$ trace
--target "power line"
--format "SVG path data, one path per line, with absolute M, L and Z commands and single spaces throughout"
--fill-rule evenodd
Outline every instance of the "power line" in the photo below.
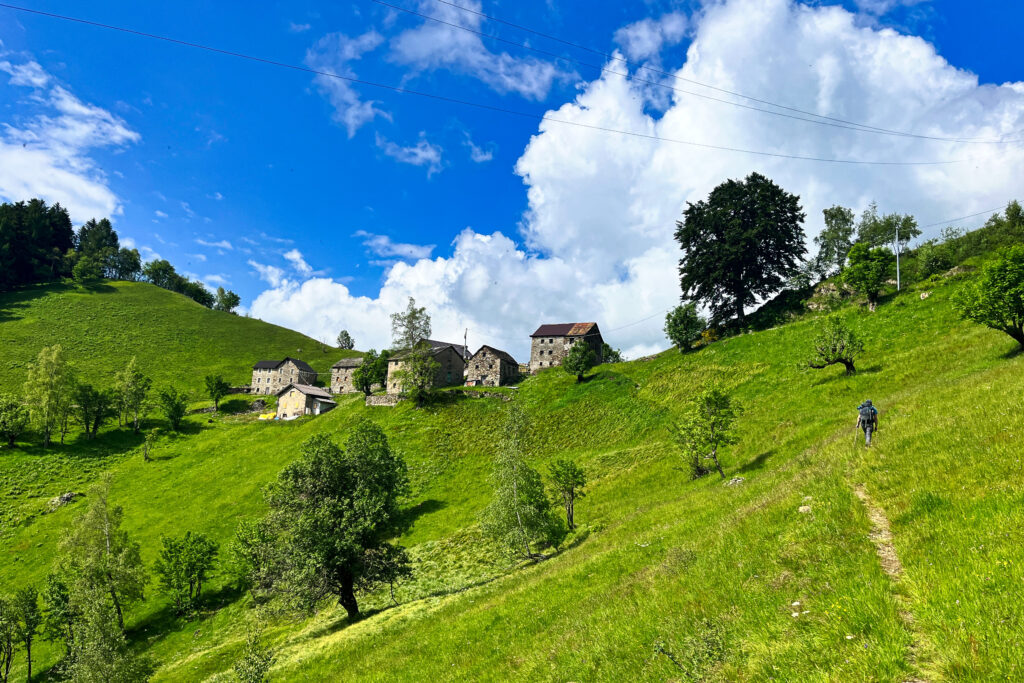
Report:
M 397 86 L 390 85 L 256 56 L 165 36 L 74 17 L 0 3 L 0 7 L 120 32 L 270 65 L 410 95 L 527 118 L 656 141 L 714 150 L 748 154 L 765 157 L 848 165 L 905 166 L 930 166 L 960 163 L 971 159 L 931 161 L 881 161 L 831 158 L 789 154 L 711 144 L 624 130 L 552 117 L 547 115 L 521 111 Z
M 1005 205 L 1003 206 L 969 215 L 963 216 L 921 226 L 919 228 L 925 228 L 934 227 L 940 225 L 947 225 L 958 221 L 983 215 L 990 214 L 1002 211 Z
M 677 74 L 641 64 L 636 68 L 755 102 L 845 125 L 838 127 L 890 135 L 939 141 L 978 144 L 1007 144 L 1020 142 L 1020 139 L 998 140 L 971 138 L 956 138 L 924 135 L 884 128 L 819 114 L 811 111 L 777 103 L 681 76 Z M 435 0 L 440 3 L 480 17 L 524 31 L 562 44 L 589 52 L 607 59 L 620 62 L 628 66 L 629 62 L 625 58 L 548 34 L 447 0 Z M 732 105 L 783 116 L 781 113 L 747 106 L 686 91 L 678 91 Z M 464 27 L 453 24 L 448 24 L 505 42 L 511 42 Z M 388 5 L 397 9 L 415 14 L 419 14 L 399 7 Z M 542 52 L 526 45 L 518 45 L 526 49 Z M 789 117 L 799 120 L 810 121 L 801 117 Z M 642 81 L 659 85 L 663 85 L 653 81 Z M 371 0 L 380 4 L 388 4 L 375 0 Z M 448 23 L 438 19 L 433 20 Z M 562 57 L 568 61 L 573 60 Z
M 634 75 L 631 80 L 657 87 L 731 106 L 813 124 L 849 130 L 856 132 L 892 136 L 921 138 L 942 141 L 951 141 L 974 144 L 992 144 L 985 141 L 979 142 L 965 138 L 951 139 L 912 135 L 896 132 L 889 132 L 822 120 L 817 120 L 739 103 L 677 87 L 662 82 L 641 78 Z M 369 0 L 375 3 L 389 8 L 496 41 L 534 52 L 554 59 L 595 69 L 603 73 L 630 78 L 630 74 L 616 71 L 603 66 L 564 56 L 548 51 L 464 26 L 380 0 Z

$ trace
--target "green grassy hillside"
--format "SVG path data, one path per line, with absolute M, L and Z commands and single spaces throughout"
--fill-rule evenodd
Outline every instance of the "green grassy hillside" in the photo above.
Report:
M 263 513 L 261 491 L 313 433 L 329 433 L 340 441 L 358 418 L 374 419 L 408 461 L 413 485 L 402 542 L 411 550 L 416 577 L 395 589 L 360 598 L 368 618 L 353 625 L 333 606 L 310 618 L 272 617 L 265 636 L 279 651 L 272 680 L 551 680 L 564 681 L 679 680 L 803 681 L 1012 680 L 1024 676 L 1024 538 L 1024 482 L 1020 444 L 1024 429 L 1024 359 L 1005 336 L 957 320 L 948 301 L 953 286 L 937 285 L 927 300 L 910 291 L 885 303 L 874 313 L 852 306 L 842 312 L 868 345 L 856 377 L 796 367 L 812 334 L 813 320 L 724 340 L 692 354 L 666 352 L 650 360 L 599 367 L 583 385 L 557 370 L 525 380 L 515 398 L 532 420 L 531 461 L 542 470 L 555 458 L 571 456 L 586 467 L 592 482 L 575 515 L 580 526 L 553 558 L 537 564 L 511 565 L 481 537 L 476 519 L 490 496 L 487 475 L 508 402 L 462 397 L 428 409 L 365 407 L 359 396 L 344 399 L 333 413 L 288 423 L 258 423 L 249 415 L 191 418 L 186 433 L 160 442 L 155 462 L 144 463 L 132 436 L 111 428 L 90 444 L 73 441 L 66 449 L 0 451 L 5 528 L 0 529 L 0 592 L 43 579 L 62 531 L 83 506 L 81 501 L 47 514 L 44 502 L 72 485 L 78 491 L 105 469 L 114 473 L 113 501 L 124 506 L 126 525 L 151 565 L 162 535 L 201 530 L 226 545 L 238 521 Z M 145 601 L 129 613 L 131 640 L 159 663 L 157 681 L 228 681 L 255 610 L 218 575 L 198 616 L 179 620 L 153 583 Z M 744 480 L 727 487 L 715 476 L 689 482 L 668 431 L 692 392 L 708 379 L 719 381 L 743 406 L 739 443 L 723 453 L 726 475 Z M 881 408 L 881 430 L 871 451 L 857 444 L 855 405 L 870 396 Z M 43 645 L 38 653 L 42 670 L 56 662 L 56 647 Z M 877 526 L 887 521 L 891 539 Z
M 144 283 L 110 282 L 88 289 L 62 284 L 37 286 L 0 294 L 0 390 L 21 391 L 27 367 L 42 347 L 60 342 L 84 380 L 104 384 L 135 355 L 141 368 L 156 384 L 175 383 L 182 388 L 199 388 L 206 374 L 220 374 L 233 384 L 249 384 L 253 362 L 290 356 L 303 359 L 320 372 L 328 372 L 332 363 L 350 353 L 331 348 L 324 349 L 319 342 L 294 331 L 252 319 L 208 309 L 181 295 Z

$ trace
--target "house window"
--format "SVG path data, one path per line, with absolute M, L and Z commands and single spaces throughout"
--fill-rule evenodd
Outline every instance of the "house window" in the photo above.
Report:
M 553 339 L 549 339 L 548 342 L 549 344 L 553 343 Z

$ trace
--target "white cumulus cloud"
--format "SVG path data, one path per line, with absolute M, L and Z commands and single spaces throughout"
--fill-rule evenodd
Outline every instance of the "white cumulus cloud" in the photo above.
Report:
M 385 39 L 374 29 L 353 38 L 341 33 L 331 33 L 320 39 L 306 54 L 305 61 L 308 67 L 325 73 L 355 78 L 356 74 L 349 63 L 361 59 L 363 55 L 376 49 Z M 334 119 L 346 128 L 350 139 L 364 125 L 378 116 L 389 117 L 388 113 L 378 107 L 379 103 L 372 100 L 363 100 L 349 81 L 326 75 L 317 75 L 314 79 L 320 91 L 335 109 Z
M 70 90 L 59 84 L 35 61 L 16 63 L 7 60 L 0 62 L 0 70 L 10 75 L 7 86 L 33 88 L 30 102 L 39 112 L 22 121 L 3 124 L 0 134 L 0 198 L 16 201 L 37 197 L 66 206 L 75 222 L 121 214 L 121 201 L 110 188 L 107 177 L 90 154 L 91 150 L 103 148 L 120 148 L 140 140 L 140 136 L 121 119 L 103 108 L 81 101 Z
M 282 278 L 252 303 L 252 314 L 322 337 L 346 327 L 364 348 L 389 343 L 389 315 L 413 296 L 432 313 L 436 338 L 458 341 L 468 326 L 471 347 L 488 342 L 526 360 L 530 334 L 540 322 L 598 321 L 608 342 L 634 357 L 668 346 L 661 331 L 664 311 L 678 301 L 677 248 L 671 236 L 686 202 L 702 199 L 721 181 L 759 171 L 802 199 L 809 239 L 822 228 L 822 209 L 837 203 L 859 211 L 875 199 L 883 210 L 914 213 L 922 224 L 986 210 L 1020 194 L 1024 155 L 1020 145 L 978 145 L 869 134 L 799 122 L 674 93 L 660 116 L 646 109 L 645 88 L 622 76 L 605 74 L 555 111 L 551 117 L 590 126 L 628 130 L 662 138 L 649 140 L 543 121 L 515 166 L 526 187 L 528 207 L 519 230 L 484 233 L 465 228 L 452 242 L 450 255 L 394 264 L 375 296 L 354 296 L 344 284 L 322 277 L 293 282 Z M 708 6 L 691 20 L 693 36 L 679 76 L 868 125 L 938 137 L 994 139 L 1024 129 L 1024 83 L 982 86 L 974 75 L 949 64 L 924 39 L 870 26 L 840 7 L 812 7 L 786 0 L 728 0 Z M 814 157 L 893 161 L 968 159 L 963 163 L 927 166 L 884 166 L 829 164 L 759 156 L 676 144 L 669 138 Z

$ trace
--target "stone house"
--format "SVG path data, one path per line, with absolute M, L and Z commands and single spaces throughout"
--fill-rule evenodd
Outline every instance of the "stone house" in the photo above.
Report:
M 597 324 L 593 322 L 576 323 L 542 324 L 531 336 L 531 354 L 529 368 L 531 375 L 546 368 L 560 365 L 572 345 L 578 342 L 588 343 L 596 354 L 598 363 L 602 362 L 603 339 Z
M 465 346 L 430 340 L 423 340 L 431 346 L 429 353 L 439 365 L 435 378 L 434 387 L 454 386 L 463 384 L 466 370 L 465 351 Z M 404 368 L 404 361 L 411 352 L 405 351 L 398 353 L 389 359 L 386 390 L 387 394 L 398 394 L 402 392 L 401 384 L 396 374 Z
M 353 380 L 353 375 L 356 369 L 363 363 L 363 357 L 353 357 L 351 358 L 344 358 L 340 360 L 332 366 L 331 373 L 330 390 L 332 394 L 356 393 L 359 391 L 355 386 Z
M 500 386 L 515 382 L 519 374 L 519 365 L 511 355 L 504 351 L 484 345 L 468 360 L 466 367 L 466 385 L 471 386 Z
M 289 419 L 306 415 L 318 415 L 328 411 L 335 407 L 336 403 L 332 400 L 331 395 L 327 390 L 305 384 L 295 383 L 290 383 L 282 389 L 276 392 L 277 398 L 277 419 Z
M 287 357 L 281 361 L 270 360 L 260 361 L 253 366 L 250 392 L 254 394 L 275 394 L 290 383 L 311 385 L 316 381 L 317 375 L 316 371 L 306 363 L 297 359 Z

